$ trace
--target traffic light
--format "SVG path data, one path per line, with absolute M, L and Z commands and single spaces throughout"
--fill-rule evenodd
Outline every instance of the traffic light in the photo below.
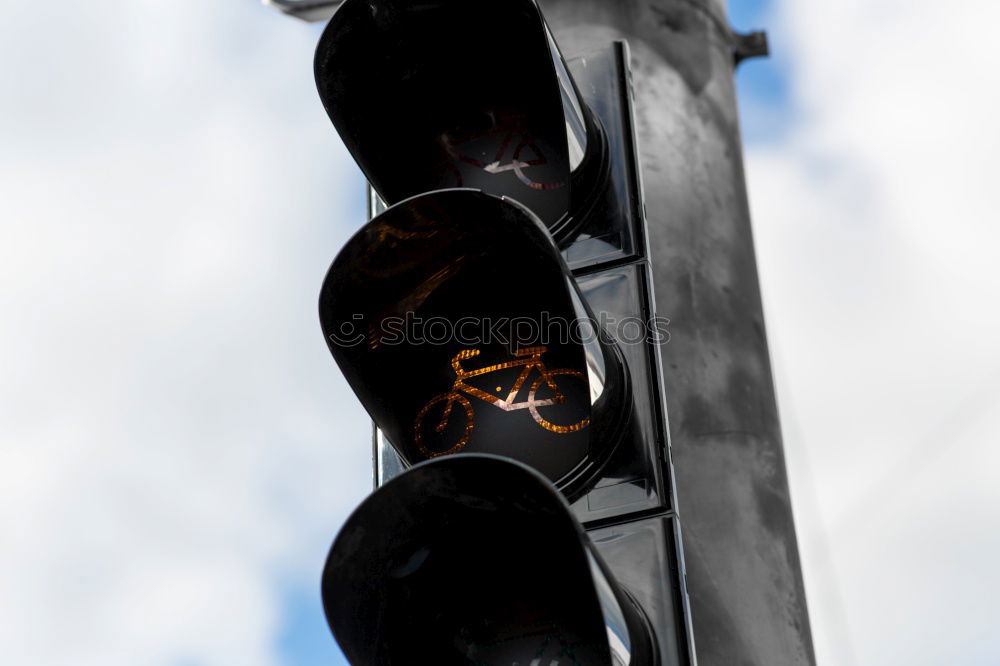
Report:
M 601 557 L 557 491 L 541 475 L 526 466 L 501 457 L 475 454 L 445 457 L 417 465 L 376 491 L 348 518 L 331 549 L 322 577 L 322 598 L 328 622 L 351 664 L 471 664 L 489 666 L 572 664 L 578 666 L 651 666 L 660 663 L 647 619 L 636 601 L 616 584 Z
M 594 482 L 630 431 L 633 406 L 629 373 L 616 343 L 602 333 L 544 226 L 527 208 L 514 202 L 469 189 L 452 189 L 416 196 L 390 208 L 359 230 L 335 258 L 320 292 L 320 319 L 330 350 L 359 398 L 407 464 L 458 452 L 492 453 L 518 459 L 543 473 L 571 499 L 578 499 Z
M 314 63 L 320 98 L 344 142 L 379 195 L 389 205 L 423 192 L 450 187 L 470 187 L 513 198 L 530 208 L 543 221 L 559 245 L 571 241 L 606 192 L 610 172 L 606 136 L 580 95 L 534 0 L 434 0 L 426 3 L 409 0 L 348 0 L 338 9 L 321 37 Z
M 692 651 L 658 347 L 668 335 L 653 313 L 643 207 L 632 119 L 628 47 L 620 43 L 565 61 L 534 0 L 345 0 L 322 35 L 315 60 L 316 81 L 325 109 L 372 186 L 372 219 L 352 237 L 334 261 L 320 291 L 320 320 L 331 352 L 376 425 L 376 491 L 350 519 L 331 550 L 323 587 L 329 622 L 351 663 L 588 664 L 692 664 Z M 594 637 L 612 615 L 629 639 L 624 652 Z M 526 654 L 530 643 L 576 645 L 580 654 Z

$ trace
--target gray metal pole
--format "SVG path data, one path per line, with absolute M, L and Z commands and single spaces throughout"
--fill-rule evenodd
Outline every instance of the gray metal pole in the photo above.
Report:
M 626 38 L 632 49 L 637 133 L 645 190 L 657 314 L 671 318 L 669 343 L 662 349 L 678 503 L 681 512 L 697 655 L 701 666 L 765 666 L 812 665 L 815 661 L 792 514 L 751 233 L 733 78 L 734 60 L 767 48 L 760 35 L 738 36 L 730 32 L 722 0 L 541 0 L 544 11 L 566 56 Z

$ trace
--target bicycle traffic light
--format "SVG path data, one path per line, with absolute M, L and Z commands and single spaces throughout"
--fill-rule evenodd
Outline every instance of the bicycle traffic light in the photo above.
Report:
M 321 38 L 315 59 L 315 73 L 321 100 L 343 140 L 376 191 L 390 205 L 422 192 L 451 187 L 470 187 L 516 199 L 538 215 L 560 245 L 573 238 L 606 191 L 609 172 L 606 137 L 591 111 L 583 101 L 534 0 L 433 0 L 419 3 L 411 0 L 346 0 L 335 13 Z
M 375 192 L 371 220 L 350 239 L 330 267 L 320 294 L 320 319 L 331 353 L 376 425 L 376 492 L 353 514 L 333 546 L 322 580 L 329 624 L 354 665 L 400 663 L 690 665 L 692 654 L 657 345 L 665 340 L 653 317 L 644 216 L 632 118 L 628 47 L 621 42 L 565 62 L 534 0 L 344 0 L 316 48 L 315 75 L 323 106 Z M 639 325 L 640 337 L 629 336 L 628 322 Z
M 511 665 L 650 666 L 658 662 L 648 623 L 640 607 L 613 580 L 604 562 L 558 492 L 538 472 L 504 458 L 482 455 L 460 455 L 419 464 L 376 491 L 349 517 L 332 546 L 322 577 L 322 597 L 328 622 L 351 664 Z
M 330 350 L 367 410 L 408 464 L 459 452 L 494 453 L 519 460 L 542 472 L 572 500 L 584 493 L 629 433 L 632 412 L 631 383 L 619 350 L 597 325 L 545 227 L 527 208 L 511 201 L 468 189 L 452 189 L 416 196 L 390 208 L 356 232 L 334 260 L 320 293 L 320 319 Z

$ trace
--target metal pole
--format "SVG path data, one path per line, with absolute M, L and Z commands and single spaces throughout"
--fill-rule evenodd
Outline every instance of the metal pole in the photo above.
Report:
M 631 44 L 637 130 L 642 169 L 657 314 L 671 319 L 671 339 L 662 349 L 678 503 L 681 512 L 697 656 L 701 666 L 778 666 L 815 664 L 763 317 L 746 193 L 733 76 L 736 61 L 767 52 L 762 34 L 734 35 L 728 26 L 722 0 L 616 0 L 540 0 L 546 15 L 567 57 L 624 38 Z

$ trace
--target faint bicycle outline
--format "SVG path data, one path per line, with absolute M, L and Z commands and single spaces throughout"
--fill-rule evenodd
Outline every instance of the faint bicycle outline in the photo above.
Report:
M 535 182 L 523 172 L 527 168 L 547 165 L 549 162 L 541 149 L 525 130 L 520 116 L 509 117 L 514 123 L 506 128 L 500 128 L 457 144 L 452 143 L 445 137 L 447 151 L 454 159 L 479 168 L 493 175 L 513 171 L 520 182 L 534 190 L 549 191 L 565 186 L 566 182 L 548 183 Z M 487 162 L 459 152 L 458 147 L 501 132 L 505 133 L 500 146 L 494 155 L 492 161 Z M 453 164 L 446 164 L 445 168 L 451 170 L 457 182 L 457 187 L 462 187 L 463 180 L 459 169 Z M 509 162 L 502 164 L 502 160 L 515 137 L 518 139 Z M 535 153 L 535 160 L 521 160 L 521 154 L 527 147 Z

